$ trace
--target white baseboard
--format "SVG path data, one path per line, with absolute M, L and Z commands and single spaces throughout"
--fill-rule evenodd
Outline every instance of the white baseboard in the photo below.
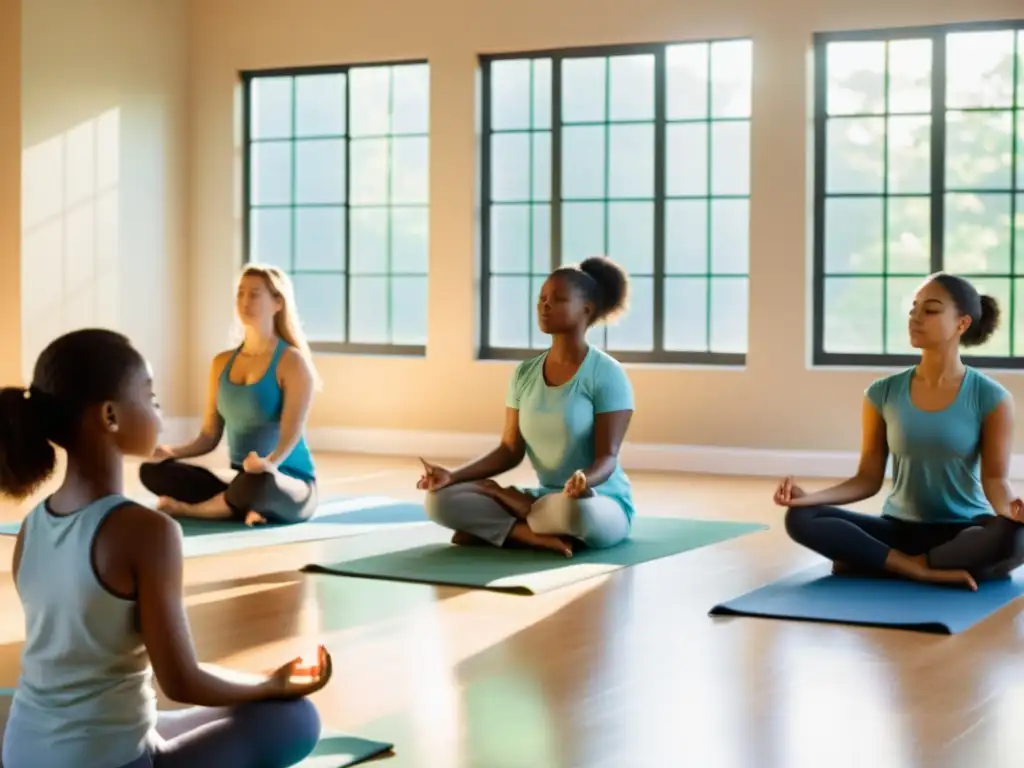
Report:
M 849 476 L 856 470 L 858 456 L 857 452 L 781 450 L 671 444 L 626 443 L 622 450 L 622 463 L 627 470 L 677 472 L 724 475 L 781 477 L 790 474 L 806 477 L 837 478 Z M 404 430 L 319 427 L 309 430 L 307 437 L 310 447 L 316 451 L 409 457 L 421 456 L 438 460 L 468 460 L 495 447 L 498 436 L 484 433 L 465 433 Z M 165 420 L 163 442 L 181 442 L 190 439 L 198 432 L 202 420 L 195 418 L 178 418 Z M 1024 479 L 1024 455 L 1018 454 L 1011 458 L 1010 476 L 1016 480 Z

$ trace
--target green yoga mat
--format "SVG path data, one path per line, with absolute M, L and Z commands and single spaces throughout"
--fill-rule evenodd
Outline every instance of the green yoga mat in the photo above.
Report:
M 346 768 L 387 753 L 393 750 L 394 744 L 365 739 L 325 729 L 313 753 L 307 758 L 296 766 L 296 768 Z M 14 689 L 0 689 L 0 699 L 7 699 L 13 696 Z M 8 702 L 4 702 L 6 708 Z
M 321 502 L 314 516 L 308 521 L 291 525 L 264 525 L 248 527 L 239 522 L 211 521 L 179 519 L 185 539 L 183 549 L 185 557 L 207 556 L 254 548 L 326 539 L 340 538 L 384 530 L 392 531 L 428 523 L 422 504 L 399 501 L 388 497 L 335 497 Z M 0 536 L 16 536 L 21 526 L 20 522 L 0 523 Z
M 609 549 L 577 551 L 570 560 L 544 551 L 455 546 L 438 540 L 437 532 L 428 532 L 431 543 L 396 541 L 386 550 L 367 556 L 357 555 L 343 561 L 329 564 L 311 564 L 303 568 L 305 572 L 480 588 L 517 594 L 538 594 L 634 565 L 725 541 L 742 535 L 767 528 L 760 524 L 651 517 L 638 517 L 634 521 L 630 540 Z M 361 544 L 382 538 L 375 535 L 361 538 Z

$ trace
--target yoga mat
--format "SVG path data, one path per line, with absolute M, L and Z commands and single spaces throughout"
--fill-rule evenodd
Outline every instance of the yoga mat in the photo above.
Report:
M 321 503 L 313 517 L 306 522 L 290 525 L 266 525 L 247 527 L 240 522 L 210 521 L 186 519 L 179 520 L 185 537 L 183 550 L 186 557 L 208 556 L 253 548 L 350 536 L 388 529 L 404 528 L 429 522 L 421 504 L 401 501 L 386 497 L 356 497 L 352 498 L 332 498 Z M 0 523 L 0 536 L 17 536 L 21 522 Z
M 930 585 L 898 579 L 831 575 L 831 565 L 825 564 L 804 570 L 713 607 L 709 615 L 773 618 L 891 628 L 950 635 L 965 631 L 1024 594 L 1024 574 L 1011 579 L 981 583 L 976 593 L 965 588 Z
M 460 547 L 443 541 L 407 546 L 395 541 L 387 550 L 369 556 L 360 556 L 329 564 L 311 564 L 302 569 L 307 572 L 413 582 L 472 587 L 518 594 L 538 594 L 633 565 L 721 542 L 767 527 L 759 524 L 649 517 L 639 517 L 634 520 L 630 539 L 612 548 L 601 550 L 578 550 L 570 560 L 551 552 L 520 549 L 501 549 L 488 546 Z M 450 538 L 450 531 L 428 532 L 426 536 Z M 363 537 L 362 542 L 380 537 Z
M 393 744 L 360 738 L 325 728 L 313 753 L 295 768 L 346 768 L 389 752 L 393 749 Z M 0 689 L 0 698 L 6 699 L 13 696 L 14 689 Z

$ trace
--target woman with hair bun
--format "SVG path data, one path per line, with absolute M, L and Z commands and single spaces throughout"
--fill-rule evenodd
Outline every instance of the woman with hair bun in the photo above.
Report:
M 940 272 L 929 277 L 916 293 L 909 317 L 910 342 L 922 353 L 918 365 L 874 382 L 867 388 L 862 410 L 862 452 L 856 476 L 828 489 L 806 494 L 787 477 L 778 486 L 773 501 L 786 508 L 786 529 L 793 540 L 833 561 L 835 572 L 882 573 L 921 581 L 960 585 L 974 590 L 982 579 L 1004 578 L 1024 562 L 1024 505 L 1007 479 L 1013 439 L 1014 404 L 1012 396 L 996 381 L 961 361 L 960 347 L 981 346 L 991 337 L 999 322 L 999 305 L 963 278 Z M 893 455 L 893 486 L 879 517 L 838 508 L 873 496 L 881 489 L 889 453 Z
M 557 268 L 541 287 L 537 309 L 540 330 L 553 338 L 550 349 L 519 364 L 508 385 L 504 431 L 498 448 L 454 471 L 425 461 L 418 487 L 427 491 L 426 509 L 431 520 L 455 531 L 452 543 L 526 547 L 550 550 L 571 558 L 574 546 L 605 548 L 619 543 L 628 537 L 634 512 L 630 482 L 617 458 L 634 410 L 633 390 L 624 369 L 614 358 L 586 343 L 587 329 L 625 310 L 629 279 L 622 268 L 606 257 L 590 257 L 578 265 Z M 490 478 L 517 467 L 528 456 L 541 484 L 539 488 L 502 487 Z

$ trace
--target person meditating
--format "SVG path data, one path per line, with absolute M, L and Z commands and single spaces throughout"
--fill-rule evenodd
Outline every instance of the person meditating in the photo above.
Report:
M 314 463 L 303 433 L 316 381 L 311 355 L 294 308 L 293 292 L 288 277 L 276 267 L 251 265 L 243 270 L 237 288 L 236 309 L 245 333 L 242 345 L 216 355 L 211 366 L 208 397 L 202 430 L 192 442 L 177 447 L 159 446 L 154 455 L 159 460 L 141 465 L 140 482 L 158 497 L 157 508 L 173 516 L 241 520 L 249 525 L 267 522 L 294 523 L 306 520 L 315 512 L 317 498 Z M 239 473 L 228 483 L 206 468 L 180 461 L 209 454 L 218 446 L 226 428 L 232 468 Z
M 997 328 L 1000 308 L 992 297 L 981 295 L 967 280 L 945 273 L 931 275 L 916 293 L 909 317 L 910 343 L 922 352 L 920 362 L 914 367 L 876 381 L 868 387 L 862 409 L 862 447 L 859 469 L 853 478 L 816 493 L 806 493 L 788 477 L 778 485 L 773 502 L 786 508 L 785 527 L 791 539 L 833 561 L 835 573 L 889 574 L 921 581 L 961 585 L 976 591 L 979 581 L 1006 577 L 1024 562 L 1024 504 L 1009 485 L 1008 473 L 1013 437 L 1014 406 L 1012 396 L 998 382 L 962 362 L 959 347 L 981 346 Z M 889 452 L 893 454 L 893 486 L 879 517 L 838 508 L 874 496 L 881 488 Z
M 487 544 L 499 547 L 514 545 L 551 550 L 571 558 L 575 545 L 604 549 L 627 539 L 634 513 L 630 482 L 617 457 L 634 409 L 633 390 L 624 369 L 614 358 L 586 343 L 587 329 L 624 311 L 629 281 L 625 272 L 609 258 L 595 257 L 554 271 L 542 286 L 537 307 L 540 330 L 552 336 L 551 349 L 518 365 L 508 386 L 503 436 L 498 448 L 455 471 L 424 461 L 424 470 L 417 487 L 428 491 L 425 507 L 431 520 L 454 531 L 453 544 Z M 517 467 L 527 455 L 541 483 L 539 488 L 503 487 L 490 478 Z

